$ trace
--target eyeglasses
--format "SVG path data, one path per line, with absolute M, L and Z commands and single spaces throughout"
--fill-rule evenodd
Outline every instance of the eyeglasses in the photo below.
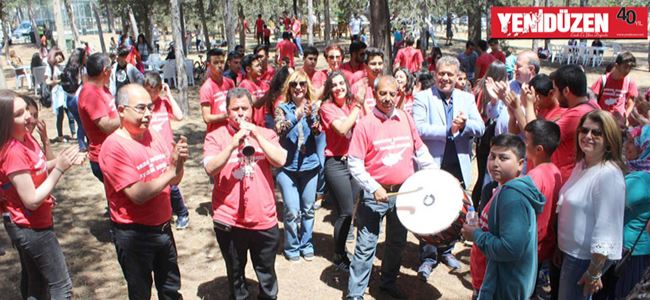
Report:
M 138 104 L 140 105 L 132 106 L 125 105 L 123 106 L 129 108 L 133 109 L 136 112 L 140 114 L 144 114 L 147 109 L 150 112 L 152 112 L 154 107 L 154 104 L 152 103 L 147 105 L 143 104 Z
M 584 127 L 580 127 L 579 129 L 579 133 L 585 135 L 589 134 L 591 131 L 592 136 L 595 137 L 602 137 L 603 135 L 603 131 L 600 129 L 593 129 Z
M 299 85 L 303 88 L 307 86 L 307 82 L 305 81 L 296 82 L 298 81 L 293 81 L 288 83 L 291 88 L 295 88 Z
M 395 97 L 397 96 L 397 92 L 380 91 L 377 93 L 381 96 L 385 96 L 389 94 L 390 94 L 391 97 Z
M 339 56 L 332 55 L 328 55 L 327 58 L 333 60 L 337 60 L 341 58 L 343 56 L 337 55 Z

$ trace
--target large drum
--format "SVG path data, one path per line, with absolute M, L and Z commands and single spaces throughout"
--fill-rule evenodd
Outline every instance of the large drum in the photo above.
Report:
M 440 247 L 449 245 L 460 238 L 460 232 L 465 221 L 465 216 L 471 204 L 459 181 L 451 174 L 442 170 L 428 169 L 416 172 L 402 184 L 396 198 L 396 205 L 397 215 L 403 225 L 420 239 Z

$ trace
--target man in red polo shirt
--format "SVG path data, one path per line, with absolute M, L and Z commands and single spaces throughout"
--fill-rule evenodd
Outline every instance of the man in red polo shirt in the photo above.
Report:
M 501 52 L 500 46 L 498 40 L 494 38 L 490 38 L 488 41 L 489 46 L 491 50 L 490 54 L 496 59 L 502 62 L 503 63 L 505 63 L 506 59 L 505 53 Z
M 260 62 L 262 57 L 254 54 L 248 54 L 242 60 L 242 67 L 245 71 L 247 76 L 238 86 L 247 90 L 248 90 L 253 97 L 255 101 L 263 96 L 269 90 L 269 85 L 264 81 L 260 80 L 261 72 L 262 70 Z M 253 112 L 253 121 L 256 125 L 264 127 L 265 126 L 266 106 L 262 106 L 261 108 L 257 109 Z
M 180 292 L 180 273 L 177 262 L 177 251 L 170 225 L 172 211 L 170 201 L 170 185 L 178 185 L 183 177 L 183 165 L 188 156 L 188 146 L 185 138 L 181 137 L 174 148 L 158 133 L 148 128 L 154 106 L 147 91 L 141 86 L 130 83 L 119 90 L 117 96 L 118 109 L 121 121 L 120 127 L 104 141 L 100 154 L 99 162 L 104 174 L 106 195 L 108 199 L 112 230 L 117 256 L 126 280 L 130 299 L 151 299 L 152 272 L 155 280 L 159 298 L 170 299 L 182 299 Z
M 202 117 L 207 126 L 207 134 L 217 128 L 226 124 L 227 115 L 225 103 L 225 99 L 227 91 L 235 87 L 234 82 L 229 78 L 223 76 L 223 70 L 225 63 L 225 56 L 222 50 L 218 48 L 213 48 L 207 52 L 207 78 L 201 87 L 199 93 Z
M 273 176 L 270 167 L 282 167 L 286 159 L 286 151 L 280 146 L 278 137 L 274 131 L 251 124 L 253 98 L 246 89 L 236 88 L 229 91 L 226 100 L 228 111 L 228 125 L 221 127 L 207 135 L 204 144 L 204 168 L 209 175 L 214 177 L 214 184 L 212 199 L 214 230 L 226 267 L 231 299 L 248 299 L 249 294 L 244 273 L 249 250 L 259 284 L 259 299 L 276 299 L 278 292 L 277 279 L 274 266 L 280 237 L 277 221 Z M 252 147 L 254 153 L 244 156 L 244 145 Z
M 414 48 L 414 38 L 409 36 L 405 39 L 405 43 L 406 47 L 399 49 L 396 56 L 394 63 L 394 71 L 401 67 L 406 68 L 412 73 L 414 73 L 420 70 L 422 66 L 422 62 L 424 61 L 422 54 L 420 50 Z
M 396 192 L 404 181 L 414 173 L 413 159 L 417 162 L 421 169 L 438 167 L 416 131 L 412 118 L 404 112 L 395 108 L 397 97 L 397 84 L 393 76 L 382 76 L 377 79 L 377 86 L 375 93 L 377 104 L 371 113 L 359 121 L 355 127 L 350 144 L 348 155 L 348 161 L 350 172 L 364 191 L 357 213 L 357 223 L 358 231 L 354 254 L 350 268 L 347 299 L 362 299 L 370 277 L 382 220 L 386 217 L 386 245 L 381 268 L 381 290 L 395 298 L 405 299 L 406 295 L 395 285 L 401 263 L 401 253 L 406 243 L 407 232 L 398 219 L 395 208 L 395 196 L 387 196 L 388 192 Z
M 263 36 L 264 26 L 265 24 L 263 20 L 262 19 L 262 15 L 258 13 L 258 17 L 255 22 L 254 28 L 256 35 L 257 44 L 260 45 L 263 43 Z
M 581 118 L 587 113 L 600 108 L 596 102 L 588 99 L 587 88 L 587 81 L 585 73 L 580 66 L 575 64 L 562 66 L 550 75 L 550 78 L 553 82 L 553 91 L 554 95 L 558 100 L 560 107 L 567 109 L 555 122 L 560 128 L 560 143 L 557 149 L 552 155 L 551 160 L 560 170 L 562 177 L 562 182 L 566 182 L 571 174 L 576 162 L 576 131 Z
M 95 53 L 88 57 L 86 66 L 87 70 L 88 78 L 83 85 L 79 95 L 78 104 L 79 116 L 89 142 L 89 158 L 91 169 L 95 177 L 103 182 L 103 176 L 98 160 L 100 149 L 106 137 L 118 128 L 120 123 L 115 105 L 115 100 L 106 86 L 110 80 L 111 69 L 110 60 L 107 55 L 100 53 Z
M 364 71 L 365 69 L 366 51 L 367 45 L 363 42 L 354 40 L 356 41 L 352 41 L 349 47 L 350 58 L 348 62 L 344 63 L 341 67 L 342 70 L 345 70 L 353 74 L 357 72 Z
M 476 72 L 475 80 L 481 79 L 486 74 L 487 70 L 490 65 L 496 58 L 487 52 L 488 42 L 484 40 L 479 41 L 477 49 L 479 53 L 479 57 L 476 61 L 475 74 Z

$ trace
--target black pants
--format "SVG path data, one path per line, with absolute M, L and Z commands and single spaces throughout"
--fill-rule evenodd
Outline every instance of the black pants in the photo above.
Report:
M 336 157 L 327 157 L 325 163 L 325 176 L 329 189 L 331 197 L 337 205 L 338 215 L 334 225 L 335 256 L 334 259 L 336 263 L 347 256 L 345 246 L 351 223 L 354 204 L 359 194 L 361 189 L 357 182 L 352 178 L 347 165 L 347 160 Z
M 99 181 L 103 183 L 103 174 L 100 166 L 98 162 L 89 161 L 92 173 Z
M 71 135 L 75 135 L 76 134 L 75 125 L 75 120 L 73 114 L 66 108 L 62 106 L 60 108 L 59 106 L 57 113 L 56 126 L 58 137 L 63 137 L 62 127 L 64 114 L 67 116 Z
M 112 229 L 113 233 L 113 239 L 117 253 L 117 257 L 127 283 L 129 300 L 144 299 L 149 300 L 151 296 L 152 274 L 158 294 L 158 299 L 182 299 L 182 295 L 178 292 L 181 286 L 180 273 L 177 262 L 177 251 L 173 235 L 169 224 L 164 230 L 157 232 L 137 229 L 124 229 L 113 223 Z
M 276 225 L 269 229 L 263 230 L 250 230 L 233 227 L 226 229 L 216 223 L 214 229 L 219 246 L 226 265 L 227 275 L 229 283 L 230 295 L 230 299 L 240 300 L 249 298 L 249 294 L 245 276 L 245 267 L 247 263 L 247 255 L 250 249 L 250 254 L 253 265 L 259 284 L 259 294 L 258 299 L 277 299 L 278 289 L 277 277 L 274 269 L 276 255 L 279 245 L 280 236 L 278 226 Z

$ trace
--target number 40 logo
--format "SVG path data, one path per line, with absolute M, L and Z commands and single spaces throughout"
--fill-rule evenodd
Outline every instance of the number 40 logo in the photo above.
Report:
M 636 22 L 636 12 L 633 10 L 628 10 L 624 7 L 621 7 L 616 16 L 617 19 L 620 19 L 624 21 L 628 24 L 632 24 Z

